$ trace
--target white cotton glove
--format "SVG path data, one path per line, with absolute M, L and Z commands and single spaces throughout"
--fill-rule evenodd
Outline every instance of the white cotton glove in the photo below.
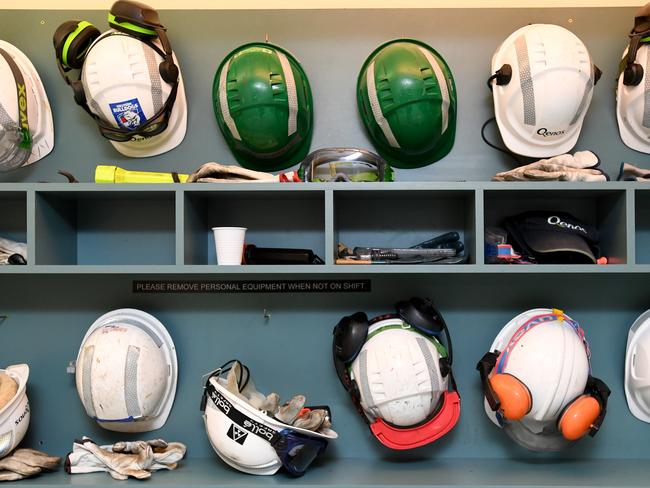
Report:
M 607 177 L 603 171 L 598 168 L 600 162 L 595 154 L 590 151 L 577 152 L 573 155 L 567 154 L 545 159 L 504 172 L 499 173 L 492 178 L 493 181 L 585 181 L 590 182 L 607 181 Z
M 297 182 L 301 181 L 296 172 L 281 173 L 277 175 L 251 170 L 237 166 L 229 165 L 224 165 L 214 162 L 210 162 L 204 164 L 197 170 L 189 176 L 187 183 L 212 183 L 216 182 L 227 183 L 258 182 Z
M 73 450 L 68 456 L 66 462 L 66 470 L 71 474 L 99 472 L 108 472 L 114 479 L 125 480 L 129 477 L 140 479 L 145 479 L 150 477 L 153 471 L 164 469 L 174 470 L 186 452 L 186 446 L 180 443 L 168 443 L 160 439 L 149 441 L 119 442 L 114 445 L 99 446 L 87 437 L 83 437 L 82 440 L 73 444 Z
M 0 237 L 0 265 L 7 265 L 9 257 L 15 254 L 19 254 L 27 261 L 27 244 Z
M 0 481 L 14 481 L 37 475 L 45 470 L 52 470 L 56 468 L 60 462 L 61 458 L 48 455 L 42 452 L 31 449 L 18 449 L 4 458 L 0 459 Z

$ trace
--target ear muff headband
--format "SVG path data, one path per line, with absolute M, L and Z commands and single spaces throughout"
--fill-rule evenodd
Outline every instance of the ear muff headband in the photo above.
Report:
M 109 12 L 108 19 L 109 25 L 117 29 L 134 35 L 137 37 L 142 36 L 153 37 L 157 37 L 158 33 L 156 30 L 143 27 L 132 23 L 127 21 L 118 21 L 113 13 Z

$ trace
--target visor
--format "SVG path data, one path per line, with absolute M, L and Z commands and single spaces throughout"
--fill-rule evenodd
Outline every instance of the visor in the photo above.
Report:
M 441 407 L 434 417 L 422 424 L 418 426 L 407 428 L 398 428 L 378 418 L 369 426 L 372 432 L 379 441 L 386 446 L 393 449 L 400 450 L 410 449 L 422 446 L 430 443 L 446 435 L 456 424 L 460 416 L 460 399 L 459 394 L 455 391 L 445 391 L 443 395 L 443 402 Z
M 211 376 L 206 385 L 201 409 L 205 411 L 205 402 L 209 399 L 215 407 L 243 432 L 254 435 L 271 444 L 286 471 L 293 476 L 299 477 L 303 475 L 314 460 L 325 451 L 329 441 L 324 437 L 311 436 L 297 430 L 285 428 L 279 431 L 247 415 L 218 390 L 211 380 L 215 376 Z
M 299 172 L 304 181 L 313 182 L 363 182 L 392 181 L 392 170 L 383 158 L 367 150 L 352 148 L 326 148 L 315 151 L 308 155 L 302 163 Z

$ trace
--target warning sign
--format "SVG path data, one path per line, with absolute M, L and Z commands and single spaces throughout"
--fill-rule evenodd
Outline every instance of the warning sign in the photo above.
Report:
M 224 294 L 233 293 L 354 293 L 371 291 L 371 280 L 248 280 L 244 281 L 222 280 L 135 280 L 133 284 L 133 293 L 220 293 Z

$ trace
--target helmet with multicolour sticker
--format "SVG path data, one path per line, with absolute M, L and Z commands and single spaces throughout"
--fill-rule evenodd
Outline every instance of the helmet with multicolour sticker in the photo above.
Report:
M 442 159 L 451 151 L 455 138 L 457 105 L 455 84 L 450 68 L 438 52 L 423 42 L 410 39 L 399 39 L 382 44 L 368 57 L 360 72 L 357 83 L 357 99 L 359 112 L 372 141 L 381 156 L 394 166 L 400 168 L 415 168 L 427 165 Z
M 227 55 L 218 68 L 213 83 L 213 103 L 217 122 L 226 141 L 238 162 L 246 168 L 262 171 L 282 170 L 301 162 L 308 153 L 311 141 L 313 124 L 313 104 L 311 90 L 306 73 L 293 55 L 282 48 L 268 43 L 250 43 L 239 47 Z

